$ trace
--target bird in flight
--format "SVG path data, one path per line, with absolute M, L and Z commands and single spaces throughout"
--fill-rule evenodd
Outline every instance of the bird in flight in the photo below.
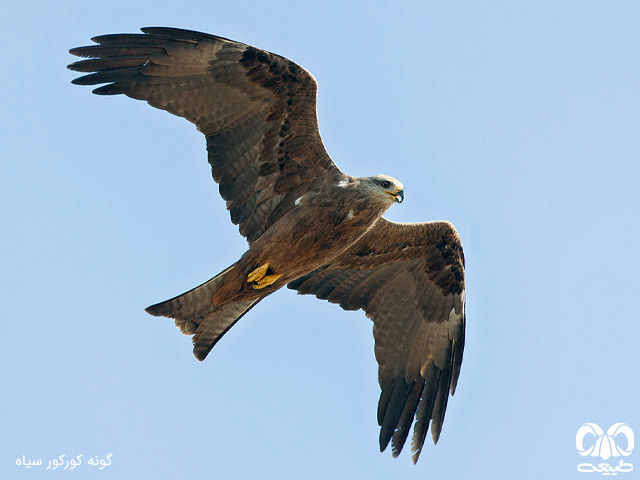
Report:
M 352 177 L 342 172 L 328 155 L 321 140 L 316 115 L 316 80 L 308 71 L 284 57 L 225 38 L 192 31 L 161 27 L 142 28 L 142 34 L 116 34 L 93 37 L 94 45 L 70 49 L 70 54 L 86 58 L 69 65 L 69 69 L 87 74 L 73 80 L 76 85 L 101 85 L 92 92 L 99 95 L 123 94 L 189 120 L 204 134 L 212 174 L 234 222 L 248 242 L 248 250 L 232 265 L 203 284 L 179 296 L 146 308 L 148 314 L 173 318 L 183 334 L 192 335 L 194 356 L 203 361 L 217 342 L 244 315 L 266 297 L 286 285 L 300 294 L 312 294 L 348 310 L 362 309 L 372 321 L 381 394 L 377 412 L 381 452 L 391 443 L 394 458 L 399 455 L 414 424 L 411 448 L 413 463 L 418 461 L 429 427 L 435 444 L 440 436 L 449 394 L 454 394 L 463 356 L 465 329 L 464 257 L 459 235 L 450 222 L 396 223 L 381 217 L 389 207 L 404 200 L 403 183 L 387 175 Z

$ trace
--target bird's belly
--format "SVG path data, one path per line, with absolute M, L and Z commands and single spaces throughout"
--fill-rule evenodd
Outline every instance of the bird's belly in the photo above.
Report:
M 254 242 L 234 266 L 233 271 L 228 274 L 223 285 L 216 294 L 213 301 L 218 305 L 240 299 L 248 299 L 257 298 L 273 292 L 290 282 L 328 263 L 364 235 L 379 217 L 370 218 L 364 215 L 350 214 L 350 209 L 345 212 L 336 211 L 322 212 L 298 209 L 293 214 L 285 216 Z M 252 271 L 268 263 L 267 275 L 280 275 L 276 283 L 257 290 L 247 277 Z
M 356 215 L 351 208 L 345 212 L 339 211 L 330 211 L 318 216 L 318 210 L 314 211 L 315 215 L 309 215 L 303 210 L 292 215 L 284 218 L 274 227 L 273 232 L 269 231 L 264 237 L 263 246 L 255 245 L 263 248 L 262 258 L 270 263 L 274 271 L 278 271 L 292 280 L 313 270 L 329 262 L 364 235 L 377 219 L 363 215 Z

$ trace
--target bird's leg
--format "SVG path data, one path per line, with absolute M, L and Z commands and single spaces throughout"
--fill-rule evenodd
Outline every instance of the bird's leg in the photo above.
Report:
M 257 282 L 264 278 L 266 274 L 270 264 L 267 262 L 254 270 L 248 274 L 247 279 L 248 282 Z

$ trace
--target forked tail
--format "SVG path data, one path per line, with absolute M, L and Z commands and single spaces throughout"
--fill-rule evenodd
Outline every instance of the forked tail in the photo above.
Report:
M 188 335 L 193 335 L 193 353 L 198 360 L 202 361 L 225 333 L 246 313 L 262 299 L 233 302 L 217 307 L 212 302 L 213 296 L 222 283 L 225 274 L 234 267 L 230 267 L 208 281 L 189 291 L 171 299 L 146 308 L 146 312 L 152 315 L 173 318 L 183 334 Z

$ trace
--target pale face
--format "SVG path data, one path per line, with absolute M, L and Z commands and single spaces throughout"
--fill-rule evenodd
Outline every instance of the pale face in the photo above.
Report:
M 404 198 L 403 184 L 398 180 L 390 176 L 381 174 L 370 177 L 367 179 L 372 188 L 384 195 L 393 202 L 401 203 Z

